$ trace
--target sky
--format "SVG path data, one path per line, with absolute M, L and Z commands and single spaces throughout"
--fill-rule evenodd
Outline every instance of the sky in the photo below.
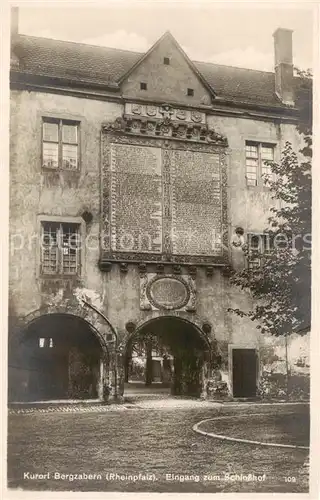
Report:
M 77 4 L 70 8 L 62 5 L 44 7 L 44 3 L 39 7 L 19 7 L 19 29 L 20 33 L 118 48 L 141 52 L 145 52 L 165 31 L 170 30 L 191 59 L 273 72 L 274 66 L 273 32 L 279 27 L 293 29 L 293 52 L 294 64 L 303 69 L 312 68 L 313 36 L 314 15 L 311 4 L 307 2 L 277 6 L 277 4 L 241 4 L 202 2 L 195 3 L 159 1 L 155 3 L 149 0 L 148 2 L 124 4 L 120 3 L 90 4 L 90 7 Z

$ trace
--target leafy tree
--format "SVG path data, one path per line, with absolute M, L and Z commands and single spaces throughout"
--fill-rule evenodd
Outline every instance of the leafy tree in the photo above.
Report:
M 276 205 L 270 210 L 269 224 L 265 231 L 265 237 L 269 244 L 266 252 L 261 245 L 254 249 L 250 242 L 243 249 L 249 262 L 260 262 L 261 266 L 255 269 L 248 267 L 231 275 L 231 283 L 250 292 L 256 304 L 249 312 L 238 309 L 229 309 L 242 317 L 245 316 L 260 323 L 257 327 L 264 333 L 270 333 L 276 336 L 287 336 L 294 332 L 301 334 L 307 333 L 310 327 L 311 291 L 311 174 L 312 140 L 311 73 L 298 71 L 299 78 L 295 78 L 297 86 L 297 98 L 296 103 L 299 110 L 299 121 L 297 128 L 303 142 L 303 147 L 296 153 L 291 144 L 287 141 L 282 152 L 280 163 L 266 161 L 273 175 L 264 179 L 270 190 Z

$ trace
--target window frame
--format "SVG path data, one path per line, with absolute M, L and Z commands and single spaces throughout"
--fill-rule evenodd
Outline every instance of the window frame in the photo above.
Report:
M 80 172 L 81 162 L 81 121 L 73 118 L 58 117 L 46 115 L 41 117 L 41 168 L 44 170 L 55 171 L 76 172 Z M 44 165 L 44 143 L 57 144 L 58 146 L 58 163 L 57 167 L 51 167 L 47 165 Z M 68 168 L 64 167 L 63 148 L 64 145 L 70 145 L 77 146 L 77 168 Z M 58 125 L 58 142 L 54 141 L 44 141 L 44 123 L 54 123 Z M 63 142 L 63 125 L 72 125 L 76 126 L 77 139 L 77 143 Z
M 265 184 L 263 176 L 266 174 L 262 170 L 267 167 L 263 164 L 267 159 L 262 157 L 262 149 L 267 148 L 272 149 L 273 153 L 273 159 L 269 161 L 275 161 L 276 155 L 276 148 L 277 144 L 266 140 L 256 141 L 257 140 L 245 139 L 245 175 L 246 187 L 253 188 L 261 186 L 267 188 L 269 187 Z M 247 159 L 251 160 L 255 159 L 255 157 L 247 155 L 247 147 L 251 147 L 249 146 L 257 148 L 257 155 L 256 180 L 256 184 L 248 183 Z M 272 173 L 270 172 L 271 180 L 272 178 Z
M 37 273 L 36 271 L 37 278 L 50 279 L 54 278 L 65 279 L 78 279 L 82 278 L 84 273 L 85 253 L 85 246 L 83 243 L 86 239 L 86 230 L 85 221 L 80 217 L 47 216 L 43 215 L 38 216 L 39 239 L 36 246 L 37 252 Z M 77 267 L 75 273 L 68 273 L 63 271 L 63 242 L 57 249 L 58 255 L 56 259 L 57 266 L 56 267 L 56 272 L 53 273 L 43 272 L 43 250 L 42 246 L 43 240 L 43 229 L 45 224 L 51 224 L 60 224 L 60 230 L 63 225 L 68 225 L 72 224 L 77 225 L 77 232 L 79 236 L 80 246 L 77 252 Z
M 248 251 L 247 264 L 247 268 L 253 271 L 259 271 L 263 264 L 263 257 L 256 257 L 250 258 L 250 250 L 251 248 L 249 240 L 256 236 L 260 239 L 260 244 L 257 248 L 259 254 L 263 254 L 267 258 L 273 245 L 268 233 L 262 232 L 247 232 L 247 245 Z M 251 265 L 255 263 L 259 263 L 256 265 Z

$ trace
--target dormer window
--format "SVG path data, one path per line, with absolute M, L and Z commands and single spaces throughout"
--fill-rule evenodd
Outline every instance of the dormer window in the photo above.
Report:
M 168 57 L 164 57 L 163 63 L 165 64 L 163 65 L 170 65 L 170 58 Z
M 140 89 L 143 90 L 147 90 L 147 83 L 143 82 L 140 82 Z
M 187 96 L 194 96 L 194 89 L 190 88 L 188 88 L 187 91 Z

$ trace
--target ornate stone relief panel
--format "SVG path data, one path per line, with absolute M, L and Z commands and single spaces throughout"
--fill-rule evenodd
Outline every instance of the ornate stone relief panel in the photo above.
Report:
M 126 103 L 127 114 L 113 122 L 103 125 L 102 142 L 102 253 L 100 263 L 106 268 L 111 261 L 163 263 L 167 262 L 192 265 L 203 264 L 225 264 L 227 260 L 227 214 L 226 139 L 207 127 L 205 115 L 202 111 L 175 109 L 168 105 L 156 106 L 133 103 Z M 183 135 L 179 136 L 178 116 L 184 122 Z
M 191 312 L 196 310 L 196 291 L 195 280 L 189 275 L 162 275 L 151 273 L 140 274 L 140 308 L 143 310 L 165 310 L 169 311 L 176 310 L 187 311 Z
M 166 119 L 175 120 L 179 122 L 184 123 L 184 122 L 206 124 L 206 115 L 204 112 L 196 110 L 174 108 L 169 105 L 165 105 L 160 106 L 144 104 L 130 103 L 125 103 L 125 116 L 130 117 L 134 116 L 138 116 L 142 118 L 150 118 L 150 117 L 161 120 Z

